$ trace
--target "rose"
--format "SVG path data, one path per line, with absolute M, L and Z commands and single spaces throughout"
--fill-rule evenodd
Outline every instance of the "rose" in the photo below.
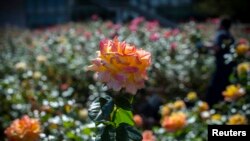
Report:
M 5 130 L 5 134 L 6 134 L 8 139 L 11 141 L 37 141 L 39 138 L 39 134 L 41 131 L 40 123 L 39 123 L 38 119 L 32 119 L 26 115 L 21 118 L 22 119 L 17 119 L 13 121 L 9 127 Z
M 127 44 L 124 42 L 119 42 L 117 38 L 114 38 L 114 40 L 102 40 L 100 43 L 100 51 L 97 51 L 97 58 L 92 61 L 93 64 L 86 69 L 96 71 L 97 75 L 97 80 L 98 80 L 106 84 L 111 89 L 118 91 L 125 87 L 126 92 L 133 94 L 136 94 L 137 90 L 144 87 L 144 82 L 147 78 L 146 70 L 151 63 L 151 54 L 148 52 L 141 49 L 137 49 L 134 45 Z

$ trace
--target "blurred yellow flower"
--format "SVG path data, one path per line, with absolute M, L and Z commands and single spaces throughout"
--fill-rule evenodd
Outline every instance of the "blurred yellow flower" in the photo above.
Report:
M 13 121 L 11 125 L 5 130 L 5 134 L 6 134 L 8 139 L 11 141 L 38 141 L 40 132 L 41 132 L 41 129 L 39 121 L 36 119 L 29 118 L 28 116 L 24 116 L 20 119 L 17 119 Z
M 207 102 L 201 101 L 198 103 L 198 109 L 201 113 L 202 112 L 209 110 L 209 106 Z
M 224 90 L 222 94 L 223 94 L 225 102 L 226 101 L 230 101 L 230 102 L 235 100 L 244 95 L 245 94 L 245 90 L 241 87 L 239 86 L 241 85 L 231 85 L 227 86 L 227 87 L 225 91 Z
M 47 57 L 43 55 L 39 55 L 36 57 L 36 61 L 40 63 L 45 63 L 47 61 Z
M 178 100 L 176 101 L 175 101 L 173 105 L 174 109 L 178 110 L 183 109 L 186 107 L 186 106 L 183 100 Z
M 195 101 L 197 98 L 197 93 L 195 92 L 189 92 L 186 97 L 187 99 L 187 100 L 191 101 Z
M 40 79 L 42 75 L 41 72 L 37 71 L 33 73 L 33 78 L 36 79 Z
M 27 64 L 24 62 L 19 62 L 16 64 L 15 65 L 16 70 L 22 70 L 22 71 L 27 69 Z
M 166 116 L 170 114 L 171 110 L 171 109 L 168 104 L 164 105 L 163 105 L 160 110 L 161 116 Z
M 237 67 L 237 73 L 240 77 L 242 74 L 247 74 L 247 73 L 250 69 L 250 64 L 247 62 L 242 62 L 244 63 L 240 63 Z
M 220 121 L 222 117 L 222 115 L 220 114 L 214 114 L 211 116 L 211 120 L 216 121 Z
M 249 49 L 249 46 L 245 44 L 240 44 L 236 47 L 236 51 L 238 55 L 242 55 L 246 53 Z
M 163 128 L 164 128 L 168 131 L 173 132 L 183 128 L 184 126 L 185 128 L 186 122 L 186 114 L 182 112 L 176 112 L 174 113 L 173 113 L 169 116 L 165 116 L 162 121 L 162 124 L 161 124 Z
M 82 109 L 78 111 L 78 114 L 80 118 L 85 120 L 86 118 L 87 120 L 88 114 L 88 110 L 86 109 Z
M 151 54 L 145 50 L 139 49 L 132 45 L 128 44 L 124 42 L 119 42 L 117 38 L 114 38 L 114 40 L 102 40 L 100 43 L 100 51 L 97 52 L 98 57 L 92 61 L 93 64 L 87 67 L 87 70 L 97 71 L 97 80 L 107 84 L 108 88 L 118 91 L 122 88 L 125 88 L 126 92 L 133 94 L 136 94 L 137 90 L 144 87 L 144 82 L 147 78 L 147 74 L 146 70 L 151 63 Z
M 65 106 L 64 104 L 64 108 L 66 112 L 67 113 L 68 113 L 72 111 L 72 105 L 66 104 Z
M 244 125 L 248 123 L 246 122 L 248 122 L 246 117 L 243 115 L 239 114 L 235 114 L 235 115 L 230 116 L 227 123 L 229 125 Z

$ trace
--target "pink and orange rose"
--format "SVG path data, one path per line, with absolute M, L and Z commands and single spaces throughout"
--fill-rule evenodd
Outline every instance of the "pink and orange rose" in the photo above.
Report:
M 116 91 L 120 91 L 123 87 L 127 93 L 136 94 L 137 90 L 144 87 L 144 82 L 147 78 L 147 74 L 146 69 L 150 66 L 151 62 L 151 54 L 143 49 L 138 49 L 133 45 L 128 44 L 124 42 L 119 42 L 117 38 L 114 38 L 114 40 L 102 40 L 100 43 L 100 51 L 97 51 L 97 58 L 92 61 L 92 65 L 88 66 L 87 70 L 91 70 L 97 72 L 97 80 L 98 80 L 106 84 L 110 88 Z

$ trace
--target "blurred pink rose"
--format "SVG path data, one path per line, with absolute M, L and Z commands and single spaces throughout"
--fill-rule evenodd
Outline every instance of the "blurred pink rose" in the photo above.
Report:
M 173 37 L 174 36 L 177 36 L 180 32 L 180 30 L 176 28 L 177 29 L 173 29 L 172 32 Z
M 132 32 L 136 32 L 138 28 L 138 26 L 134 24 L 130 24 L 132 25 L 129 25 L 129 30 Z
M 176 42 L 172 42 L 170 45 L 171 50 L 174 51 L 175 51 L 177 47 L 177 43 Z
M 155 32 L 156 33 L 151 33 L 150 38 L 149 36 L 150 41 L 155 41 L 159 40 L 160 36 L 160 34 Z
M 88 40 L 92 37 L 92 33 L 88 31 L 87 31 L 85 32 L 84 33 L 84 37 Z
M 156 138 L 151 130 L 145 130 L 142 134 L 143 139 L 141 140 L 144 141 L 156 141 Z
M 156 20 L 152 21 L 148 21 L 146 24 L 146 27 L 148 31 L 154 31 L 157 27 L 158 29 L 159 24 L 160 23 Z

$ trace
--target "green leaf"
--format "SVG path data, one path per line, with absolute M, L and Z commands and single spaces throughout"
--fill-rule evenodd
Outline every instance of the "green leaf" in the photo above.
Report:
M 121 123 L 117 129 L 116 130 L 116 140 L 119 141 L 141 141 L 142 139 L 141 133 L 134 127 L 129 125 L 125 123 Z
M 107 95 L 104 96 L 96 98 L 91 104 L 90 104 L 88 112 L 90 119 L 96 122 L 101 122 L 109 119 L 110 117 L 111 112 L 113 111 L 114 103 L 112 99 L 113 98 Z
M 72 128 L 74 126 L 74 122 L 69 121 L 65 121 L 64 123 L 63 121 L 63 127 L 66 128 Z
M 90 128 L 85 128 L 82 130 L 82 134 L 87 135 L 91 135 L 92 131 Z
M 101 113 L 105 116 L 103 117 L 110 117 L 111 112 L 112 112 L 114 107 L 114 103 L 112 97 L 111 97 L 107 95 L 106 95 L 100 98 L 101 108 L 101 109 L 103 113 Z
M 70 131 L 66 133 L 66 136 L 69 138 L 75 138 L 75 135 L 73 131 Z
M 127 124 L 132 126 L 134 125 L 133 116 L 132 112 L 130 110 L 126 110 L 118 107 L 117 108 L 114 112 L 114 114 L 112 118 L 113 120 L 114 118 L 114 122 L 116 126 L 120 126 L 118 125 L 122 123 L 127 123 Z

